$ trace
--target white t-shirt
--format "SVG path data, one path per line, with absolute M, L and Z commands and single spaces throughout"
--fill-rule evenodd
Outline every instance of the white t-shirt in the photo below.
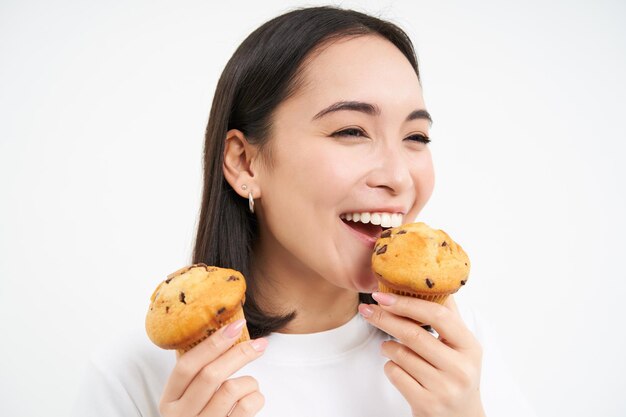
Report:
M 289 334 L 273 333 L 268 336 L 269 345 L 262 356 L 235 373 L 233 377 L 250 375 L 257 379 L 260 392 L 265 396 L 265 405 L 257 415 L 261 417 L 354 416 L 364 417 L 399 416 L 411 417 L 411 409 L 404 398 L 385 376 L 383 366 L 388 359 L 380 354 L 380 344 L 391 337 L 368 323 L 357 313 L 350 321 L 337 328 L 313 334 Z M 142 328 L 132 336 L 94 352 L 88 365 L 72 415 L 77 417 L 96 416 L 128 416 L 159 417 L 158 405 L 164 386 L 175 364 L 175 352 L 159 349 L 150 342 Z M 481 392 L 484 409 L 488 417 L 535 417 L 534 413 L 513 381 L 490 335 L 471 310 L 464 308 L 457 300 L 463 320 L 483 346 L 483 365 L 481 373 Z

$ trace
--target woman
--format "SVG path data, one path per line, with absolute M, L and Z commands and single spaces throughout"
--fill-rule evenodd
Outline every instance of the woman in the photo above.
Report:
M 481 332 L 469 314 L 462 319 L 452 296 L 445 306 L 406 297 L 374 293 L 378 285 L 370 269 L 370 254 L 382 226 L 365 221 L 375 213 L 407 223 L 414 221 L 433 191 L 434 175 L 428 139 L 431 119 L 424 103 L 414 48 L 405 33 L 393 24 L 353 11 L 328 6 L 293 10 L 262 25 L 245 40 L 230 59 L 219 80 L 206 132 L 204 191 L 193 261 L 237 269 L 247 277 L 246 322 L 235 322 L 179 358 L 148 345 L 144 337 L 136 346 L 95 361 L 85 391 L 75 410 L 78 415 L 97 408 L 103 415 L 230 416 L 442 416 L 529 415 L 521 398 L 502 375 L 483 369 L 483 348 L 476 335 Z M 232 346 L 245 323 L 254 340 Z M 415 322 L 431 323 L 441 337 L 435 338 Z M 344 220 L 347 213 L 369 213 L 359 222 Z

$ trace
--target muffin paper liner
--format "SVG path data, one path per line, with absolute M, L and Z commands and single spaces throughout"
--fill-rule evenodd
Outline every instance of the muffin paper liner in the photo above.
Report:
M 421 294 L 404 291 L 397 290 L 389 287 L 380 281 L 378 283 L 378 290 L 379 292 L 396 294 L 400 295 L 409 296 L 433 302 L 440 304 L 444 304 L 449 295 L 450 294 Z
M 218 330 L 236 321 L 241 319 L 245 319 L 244 312 L 243 308 L 241 306 L 234 315 L 227 321 L 225 321 L 219 329 L 214 329 L 207 333 L 205 336 L 182 349 L 177 349 L 178 354 L 182 354 L 188 351 L 206 339 Z M 250 338 L 248 330 L 247 325 L 244 325 L 240 337 L 236 340 L 234 344 L 244 342 L 250 340 Z

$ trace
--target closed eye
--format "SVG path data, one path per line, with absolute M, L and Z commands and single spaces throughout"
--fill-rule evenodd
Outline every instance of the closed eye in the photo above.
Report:
M 353 137 L 366 136 L 362 130 L 357 128 L 349 128 L 333 133 L 332 136 L 334 136 Z
M 348 128 L 334 133 L 330 136 L 351 137 L 357 137 L 362 136 L 366 137 L 365 133 L 361 129 L 357 128 Z M 420 134 L 416 134 L 410 136 L 405 139 L 407 140 L 421 142 L 427 144 L 432 141 L 427 136 Z
M 408 140 L 421 142 L 427 144 L 431 142 L 431 140 L 427 136 L 420 134 L 415 134 L 417 135 L 412 135 L 406 138 Z

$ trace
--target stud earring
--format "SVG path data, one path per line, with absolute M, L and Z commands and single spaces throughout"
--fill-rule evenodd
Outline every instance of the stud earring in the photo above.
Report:
M 246 189 L 247 191 L 247 185 L 245 184 L 244 183 L 241 187 L 241 189 L 245 191 Z

